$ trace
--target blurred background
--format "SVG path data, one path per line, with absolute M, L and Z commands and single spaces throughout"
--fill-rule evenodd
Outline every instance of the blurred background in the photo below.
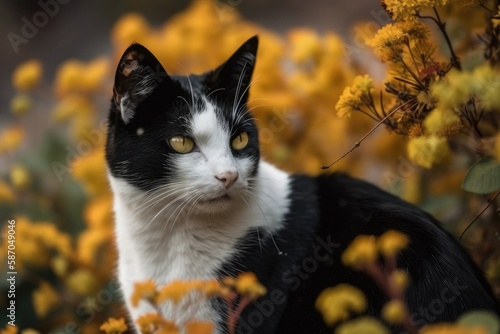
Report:
M 116 256 L 113 244 L 111 197 L 107 183 L 103 154 L 106 127 L 105 123 L 117 60 L 132 41 L 143 43 L 159 58 L 169 73 L 180 74 L 206 71 L 220 64 L 247 38 L 259 33 L 261 40 L 249 106 L 258 120 L 263 154 L 266 159 L 287 171 L 319 174 L 321 165 L 334 161 L 377 123 L 359 112 L 348 118 L 337 118 L 335 106 L 345 87 L 351 85 L 356 75 L 370 74 L 378 91 L 384 89 L 383 82 L 390 75 L 365 42 L 391 20 L 378 1 L 279 0 L 270 2 L 262 0 L 134 1 L 107 2 L 94 0 L 43 0 L 37 1 L 1 1 L 0 8 L 2 38 L 0 76 L 0 218 L 2 226 L 2 263 L 0 308 L 7 306 L 7 220 L 16 220 L 17 322 L 20 329 L 32 328 L 42 333 L 72 332 L 76 327 L 83 333 L 97 333 L 100 324 L 111 316 L 125 316 L 113 276 Z M 466 193 L 459 186 L 474 157 L 460 153 L 443 158 L 441 163 L 426 168 L 411 160 L 406 152 L 407 138 L 389 131 L 382 126 L 356 150 L 329 171 L 343 171 L 371 181 L 434 214 L 445 223 L 447 229 L 458 235 L 482 207 L 487 197 Z M 464 242 L 477 262 L 487 273 L 497 292 L 500 274 L 496 206 L 496 202 L 465 236 Z M 446 46 L 432 28 L 437 51 L 446 55 Z M 5 327 L 6 318 L 1 318 L 0 327 Z M 458 32 L 453 38 L 463 38 Z

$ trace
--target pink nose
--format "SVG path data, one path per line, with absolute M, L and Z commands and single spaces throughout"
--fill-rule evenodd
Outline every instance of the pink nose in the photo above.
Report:
M 237 179 L 239 175 L 238 176 L 238 172 L 228 171 L 220 173 L 218 176 L 215 177 L 223 183 L 225 188 L 228 189 L 232 186 Z

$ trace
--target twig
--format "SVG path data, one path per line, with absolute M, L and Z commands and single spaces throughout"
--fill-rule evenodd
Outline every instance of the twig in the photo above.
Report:
M 393 110 L 389 113 L 381 120 L 367 133 L 358 141 L 346 152 L 341 156 L 331 163 L 327 165 L 323 165 L 319 167 L 322 169 L 327 169 L 342 159 L 353 151 L 358 147 L 359 147 L 364 140 L 372 133 L 383 123 L 397 111 L 408 104 L 415 101 L 416 99 L 417 98 L 412 98 L 414 99 L 409 100 Z
M 379 263 L 370 263 L 363 266 L 361 270 L 371 277 L 377 285 L 381 290 L 390 300 L 395 301 L 397 300 L 405 304 L 405 310 L 406 316 L 401 324 L 409 334 L 417 334 L 417 329 L 412 325 L 410 321 L 408 309 L 404 299 L 404 292 L 400 288 L 396 287 L 388 280 L 389 274 L 384 274 L 384 273 Z M 391 274 L 395 271 L 395 265 L 394 268 L 388 271 Z M 395 263 L 395 258 L 393 258 L 391 262 Z
M 500 190 L 498 190 L 492 198 L 488 200 L 487 204 L 484 207 L 473 219 L 464 230 L 461 234 L 459 238 L 460 239 L 462 239 L 463 236 L 466 232 L 474 223 L 491 205 L 496 199 L 500 194 Z
M 437 17 L 427 16 L 423 16 L 419 14 L 417 14 L 418 17 L 424 19 L 430 19 L 435 22 L 439 29 L 442 33 L 450 52 L 452 65 L 459 70 L 462 70 L 461 65 L 459 59 L 455 53 L 450 39 L 446 31 L 446 23 L 442 21 L 435 7 L 433 7 L 433 10 L 436 16 Z

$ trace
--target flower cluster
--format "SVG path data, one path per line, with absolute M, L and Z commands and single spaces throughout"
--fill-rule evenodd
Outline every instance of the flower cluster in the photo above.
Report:
M 266 289 L 258 280 L 255 274 L 250 272 L 244 272 L 235 277 L 225 277 L 219 281 L 214 279 L 209 280 L 173 281 L 161 287 L 157 287 L 154 281 L 150 280 L 136 283 L 131 298 L 132 306 L 137 307 L 140 302 L 145 302 L 154 307 L 158 312 L 143 315 L 135 320 L 142 334 L 159 334 L 166 333 L 177 334 L 181 332 L 181 327 L 174 320 L 164 319 L 161 314 L 160 306 L 165 303 L 173 303 L 174 310 L 184 302 L 191 304 L 199 302 L 201 298 L 209 299 L 219 297 L 225 301 L 227 306 L 227 322 L 229 333 L 234 333 L 237 320 L 244 308 L 251 302 L 266 294 Z M 200 321 L 192 319 L 187 323 L 182 325 L 186 330 L 188 334 L 209 334 L 213 332 L 215 324 Z
M 370 316 L 362 315 L 367 309 L 367 299 L 361 290 L 349 284 L 340 284 L 334 287 L 323 290 L 316 300 L 315 306 L 322 315 L 325 323 L 331 326 L 337 325 L 335 334 L 364 333 L 389 334 L 389 330 L 384 322 L 394 327 L 404 328 L 406 333 L 423 334 L 452 333 L 487 333 L 487 329 L 494 330 L 500 326 L 500 321 L 497 316 L 487 312 L 473 312 L 465 314 L 455 324 L 438 324 L 428 325 L 422 328 L 415 328 L 411 322 L 405 300 L 405 292 L 409 285 L 409 278 L 405 268 L 400 269 L 396 267 L 396 261 L 398 254 L 406 248 L 411 240 L 404 234 L 394 230 L 390 230 L 377 237 L 365 235 L 360 235 L 355 238 L 344 251 L 342 255 L 342 260 L 344 264 L 362 272 L 372 279 L 378 287 L 386 296 L 388 300 L 382 308 L 380 320 Z M 360 314 L 361 316 L 349 319 Z M 483 322 L 490 324 L 486 326 Z
M 427 196 L 441 196 L 446 192 L 457 192 L 461 188 L 469 192 L 479 194 L 494 193 L 487 204 L 492 206 L 491 212 L 479 219 L 492 222 L 485 233 L 496 233 L 494 221 L 498 219 L 498 214 L 492 213 L 498 205 L 497 199 L 500 194 L 500 180 L 482 164 L 481 157 L 492 156 L 498 165 L 500 154 L 500 99 L 497 93 L 500 81 L 500 44 L 499 7 L 493 2 L 469 0 L 459 1 L 437 0 L 413 0 L 403 1 L 383 0 L 382 6 L 394 21 L 381 27 L 371 38 L 365 38 L 366 43 L 386 67 L 388 73 L 381 88 L 372 83 L 367 90 L 360 89 L 357 83 L 363 76 L 357 76 L 352 85 L 345 88 L 336 105 L 337 114 L 342 117 L 364 113 L 377 123 L 348 151 L 333 163 L 341 160 L 355 149 L 373 133 L 375 137 L 372 147 L 387 147 L 387 143 L 391 143 L 389 151 L 400 160 L 404 156 L 406 161 L 398 164 L 398 174 L 385 173 L 391 188 L 408 200 L 418 204 Z M 389 132 L 400 136 L 401 145 L 393 145 L 390 140 L 377 141 L 375 131 L 380 124 L 385 125 Z M 466 219 L 476 222 L 475 213 L 470 213 L 469 199 L 465 193 L 460 199 L 468 209 L 460 209 Z M 496 273 L 499 263 L 496 257 L 481 260 L 483 266 Z M 500 248 L 483 236 L 483 241 L 498 252 Z M 477 205 L 472 205 L 475 212 L 490 212 Z M 481 186 L 475 177 L 488 180 Z M 494 282 L 499 282 L 499 275 L 495 274 Z M 387 158 L 381 149 L 378 154 Z M 491 188 L 485 184 L 495 184 Z

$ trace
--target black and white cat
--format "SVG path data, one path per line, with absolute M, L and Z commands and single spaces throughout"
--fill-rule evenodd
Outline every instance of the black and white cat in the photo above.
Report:
M 257 128 L 246 107 L 258 43 L 256 36 L 246 42 L 220 67 L 203 75 L 169 76 L 155 57 L 143 46 L 135 43 L 126 50 L 118 65 L 109 119 L 106 156 L 116 215 L 116 236 L 119 254 L 118 274 L 131 318 L 153 311 L 144 301 L 136 309 L 129 304 L 134 283 L 152 278 L 159 286 L 175 280 L 206 279 L 234 276 L 243 271 L 253 271 L 267 288 L 267 295 L 247 307 L 238 322 L 237 333 L 331 333 L 314 306 L 315 300 L 323 289 L 343 282 L 355 285 L 364 291 L 370 304 L 367 313 L 378 315 L 386 298 L 369 277 L 343 266 L 340 255 L 353 238 L 360 234 L 380 234 L 389 229 L 395 229 L 409 235 L 411 242 L 398 258 L 398 267 L 408 270 L 412 282 L 406 295 L 414 325 L 454 320 L 464 312 L 475 309 L 499 311 L 498 304 L 481 272 L 456 240 L 441 228 L 438 222 L 425 212 L 369 184 L 342 174 L 314 177 L 287 174 L 260 159 Z M 191 296 L 175 308 L 167 304 L 162 307 L 163 315 L 181 325 L 189 319 L 207 320 L 218 324 L 217 333 L 225 333 L 223 303 L 198 300 Z

